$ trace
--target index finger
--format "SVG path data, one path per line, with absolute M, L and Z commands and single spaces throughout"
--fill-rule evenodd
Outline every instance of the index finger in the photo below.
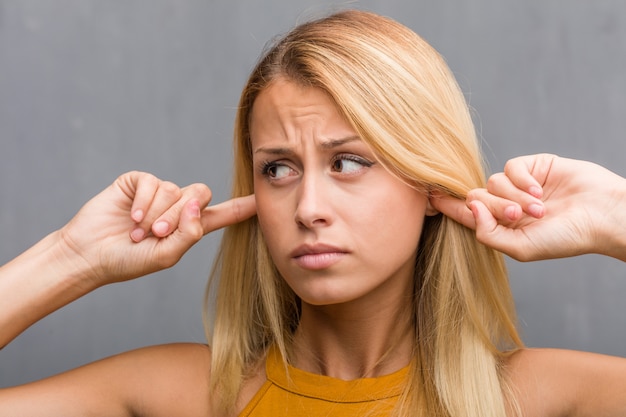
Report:
M 452 196 L 442 192 L 433 190 L 431 193 L 430 202 L 433 207 L 448 217 L 465 226 L 472 229 L 476 229 L 476 225 L 473 213 L 468 207 L 466 201 Z
M 539 154 L 535 155 L 531 155 L 514 158 L 510 160 L 505 164 L 504 171 L 511 181 L 515 185 L 522 190 L 532 195 L 537 198 L 541 198 L 543 193 L 542 188 L 542 184 L 549 173 L 556 156 L 551 154 Z
M 205 208 L 202 212 L 201 219 L 205 235 L 218 229 L 238 223 L 248 219 L 256 214 L 256 204 L 254 194 L 243 197 L 236 198 Z

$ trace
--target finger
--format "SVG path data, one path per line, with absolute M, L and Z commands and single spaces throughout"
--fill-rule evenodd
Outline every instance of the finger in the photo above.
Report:
M 132 171 L 118 177 L 114 184 L 124 194 L 126 198 L 132 201 L 130 209 L 130 219 L 137 224 L 130 233 L 130 237 L 133 241 L 138 242 L 144 239 L 149 229 L 145 224 L 141 225 L 145 218 L 147 212 L 152 204 L 160 183 L 159 179 L 150 174 L 137 171 Z
M 521 207 L 517 202 L 504 198 L 498 196 L 491 193 L 486 189 L 482 188 L 478 188 L 470 191 L 467 198 L 468 204 L 478 200 L 489 210 L 490 214 L 501 223 L 506 224 L 519 220 L 522 215 L 522 211 Z
M 497 219 L 493 215 L 491 209 L 480 200 L 475 200 L 470 203 L 470 208 L 474 216 L 476 223 L 476 237 L 478 241 L 490 247 L 505 253 L 509 253 L 511 239 L 510 235 L 512 231 L 499 223 Z
M 160 268 L 167 268 L 173 266 L 183 256 L 185 252 L 201 239 L 204 234 L 201 219 L 201 207 L 207 204 L 195 198 L 191 198 L 182 204 L 176 227 L 171 234 L 164 238 L 159 240 L 159 256 L 157 257 Z
M 524 237 L 520 235 L 520 231 L 508 228 L 499 223 L 492 215 L 488 207 L 478 200 L 470 202 L 470 207 L 476 220 L 476 239 L 483 244 L 508 255 L 515 259 L 522 261 L 530 260 L 532 257 L 532 253 L 531 249 L 525 241 Z
M 493 240 L 494 233 L 499 225 L 490 208 L 480 200 L 474 200 L 468 203 L 476 223 L 476 237 L 481 242 L 487 244 Z
M 544 183 L 557 156 L 550 154 L 533 155 L 519 157 L 509 160 L 505 165 L 504 172 L 514 185 L 524 191 L 537 198 L 541 198 L 543 194 L 542 184 Z
M 506 206 L 506 201 L 502 201 L 501 204 L 505 205 L 504 211 L 508 219 L 512 221 L 517 220 L 517 216 L 522 214 L 517 212 L 517 208 L 518 204 L 524 212 L 534 217 L 539 218 L 544 215 L 544 206 L 542 201 L 538 198 L 530 194 L 526 191 L 517 187 L 505 173 L 498 173 L 491 176 L 487 183 L 487 191 L 494 196 L 516 203 L 516 205 Z
M 459 199 L 439 191 L 433 190 L 431 193 L 429 200 L 430 204 L 436 209 L 448 217 L 465 226 L 472 229 L 476 228 L 474 217 L 464 200 Z
M 188 186 L 181 190 L 181 195 L 175 203 L 169 207 L 157 218 L 151 226 L 152 233 L 158 237 L 165 237 L 176 230 L 182 218 L 184 212 L 184 208 L 190 200 L 198 201 L 200 207 L 204 207 L 209 203 L 212 196 L 211 190 L 205 184 L 197 183 Z
M 152 175 L 147 173 L 132 172 L 129 176 L 134 191 L 134 195 L 129 195 L 133 200 L 131 210 L 131 217 L 134 222 L 139 223 L 144 219 L 146 213 L 152 202 L 159 185 L 159 179 Z
M 156 232 L 156 236 L 164 236 L 172 230 L 165 230 L 170 228 L 168 224 L 162 223 L 155 227 L 155 222 L 158 218 L 178 201 L 179 201 L 182 193 L 179 187 L 172 183 L 167 181 L 158 181 L 158 187 L 154 190 L 152 200 L 143 213 L 143 219 L 139 222 L 137 226 L 131 233 L 133 240 L 138 241 L 147 236 L 150 231 Z M 143 231 L 143 237 L 141 234 Z
M 248 219 L 256 214 L 256 204 L 254 194 L 249 196 L 234 198 L 216 205 L 205 208 L 202 212 L 202 222 L 205 234 L 213 231 Z
M 201 239 L 204 234 L 203 226 L 201 220 L 201 207 L 206 206 L 207 202 L 204 202 L 195 198 L 193 198 L 184 205 L 182 210 L 178 227 L 175 233 L 180 240 L 186 242 L 189 246 Z

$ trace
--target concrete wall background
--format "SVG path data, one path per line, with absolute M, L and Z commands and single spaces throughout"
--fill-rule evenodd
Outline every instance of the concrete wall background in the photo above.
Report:
M 146 170 L 181 184 L 202 181 L 214 188 L 214 201 L 224 201 L 229 189 L 231 132 L 238 93 L 267 40 L 303 20 L 342 6 L 365 8 L 395 18 L 421 34 L 447 58 L 476 112 L 477 124 L 493 169 L 498 171 L 508 158 L 526 153 L 549 152 L 596 161 L 626 176 L 626 1 L 612 0 L 463 0 L 442 2 L 395 0 L 366 0 L 349 2 L 222 0 L 0 0 L 0 265 L 8 261 L 48 233 L 64 224 L 86 200 L 129 169 Z M 196 245 L 175 268 L 132 282 L 103 288 L 42 320 L 0 352 L 0 387 L 38 379 L 130 348 L 175 341 L 205 341 L 201 321 L 202 293 L 219 236 L 217 232 Z M 573 259 L 525 264 L 510 262 L 511 278 L 526 342 L 532 346 L 568 347 L 626 356 L 626 265 L 594 255 Z

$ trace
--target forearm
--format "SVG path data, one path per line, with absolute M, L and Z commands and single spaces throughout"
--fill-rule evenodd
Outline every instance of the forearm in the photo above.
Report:
M 86 279 L 86 263 L 80 257 L 73 255 L 71 251 L 65 250 L 59 242 L 59 231 L 49 235 L 24 253 L 0 268 L 0 348 L 5 346 L 27 328 L 44 317 L 96 288 L 95 280 Z

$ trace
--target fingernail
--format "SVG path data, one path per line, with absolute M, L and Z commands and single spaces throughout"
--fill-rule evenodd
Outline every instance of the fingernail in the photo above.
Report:
M 145 234 L 144 230 L 138 227 L 131 231 L 130 236 L 133 241 L 138 242 L 142 240 L 145 235 Z
M 517 208 L 517 206 L 509 206 L 505 208 L 504 212 L 508 219 L 511 220 L 517 220 L 518 216 L 519 216 L 519 212 Z
M 533 196 L 537 198 L 540 198 L 542 195 L 543 191 L 541 187 L 535 186 L 531 186 L 529 189 L 529 193 Z
M 537 218 L 542 217 L 544 214 L 544 206 L 540 204 L 535 203 L 530 205 L 529 204 L 528 210 L 531 215 Z
M 159 221 L 152 226 L 152 229 L 155 234 L 159 236 L 166 235 L 169 229 L 169 226 L 167 222 L 163 221 Z
M 134 211 L 131 216 L 134 221 L 138 223 L 143 219 L 143 211 L 139 209 L 135 211 Z
M 192 202 L 191 202 L 188 209 L 191 216 L 192 215 L 194 217 L 200 217 L 201 213 L 200 212 L 200 205 L 199 201 L 194 201 Z

